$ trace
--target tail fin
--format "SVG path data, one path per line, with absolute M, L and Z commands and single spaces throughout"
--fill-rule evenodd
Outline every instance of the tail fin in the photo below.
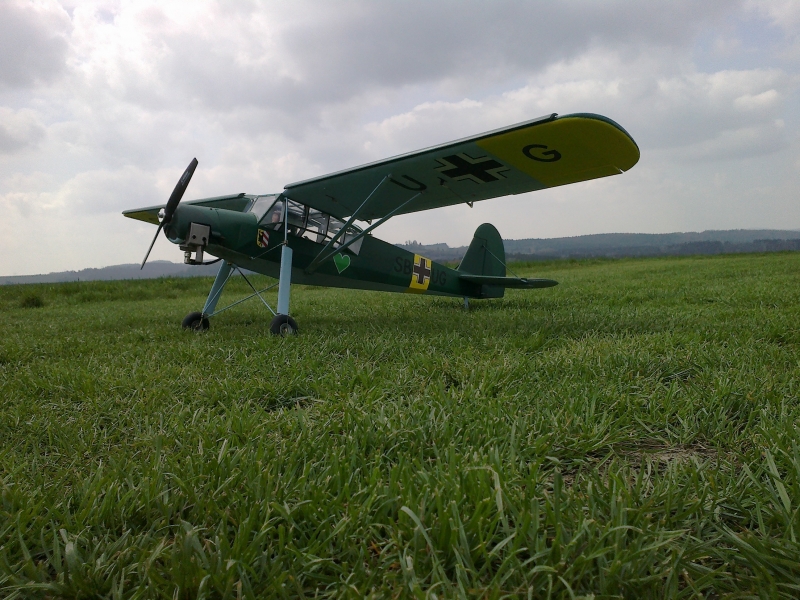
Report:
M 462 273 L 466 274 L 499 277 L 505 277 L 506 273 L 504 245 L 501 236 L 495 227 L 487 222 L 477 228 L 471 243 L 457 270 Z
M 550 287 L 557 285 L 557 281 L 546 279 L 533 279 L 514 277 L 506 277 L 505 253 L 502 239 L 494 226 L 487 223 L 479 226 L 467 251 L 458 268 L 460 279 L 480 286 L 480 293 L 474 297 L 485 298 L 503 298 L 505 288 L 513 288 L 528 289 Z

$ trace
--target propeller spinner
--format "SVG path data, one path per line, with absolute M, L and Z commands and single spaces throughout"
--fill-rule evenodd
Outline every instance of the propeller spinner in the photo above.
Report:
M 194 157 L 176 185 L 163 210 L 163 216 L 153 239 L 141 265 L 140 270 L 143 269 L 146 262 L 158 236 L 162 229 L 170 223 L 175 212 L 186 190 L 196 168 L 198 164 L 198 160 Z

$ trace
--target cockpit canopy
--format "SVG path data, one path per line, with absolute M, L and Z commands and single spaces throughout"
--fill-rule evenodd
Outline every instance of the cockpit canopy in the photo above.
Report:
M 281 198 L 279 194 L 256 196 L 248 210 L 258 218 L 258 224 L 266 229 L 280 230 L 286 218 L 284 210 L 288 209 L 288 233 L 294 236 L 301 237 L 319 244 L 327 244 L 345 226 L 344 222 L 330 215 L 289 199 Z M 351 225 L 345 234 L 341 236 L 333 246 L 337 247 L 360 234 L 362 229 Z M 355 254 L 359 253 L 363 241 L 363 237 L 346 248 Z

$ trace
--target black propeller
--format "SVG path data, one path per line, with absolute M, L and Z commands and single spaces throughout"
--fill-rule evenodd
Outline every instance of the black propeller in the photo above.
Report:
M 198 164 L 197 158 L 193 158 L 176 185 L 164 209 L 163 216 L 153 239 L 141 265 L 140 270 L 143 268 L 147 260 L 157 238 L 162 229 L 170 223 L 176 209 L 186 190 L 196 168 Z

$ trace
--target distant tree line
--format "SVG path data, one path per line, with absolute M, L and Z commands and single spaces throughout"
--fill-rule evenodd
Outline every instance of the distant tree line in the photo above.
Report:
M 507 260 L 548 260 L 562 258 L 708 255 L 734 253 L 789 251 L 800 251 L 800 232 L 769 230 L 730 230 L 661 234 L 598 234 L 563 238 L 504 240 Z M 424 245 L 416 241 L 409 241 L 401 247 L 439 261 L 459 261 L 466 252 L 466 246 L 452 248 L 443 243 Z
M 623 257 L 668 256 L 707 255 L 742 253 L 790 251 L 800 251 L 800 239 L 779 240 L 767 239 L 744 243 L 739 243 L 716 241 L 705 241 L 689 242 L 664 246 L 635 246 L 621 247 L 583 248 L 579 250 L 555 253 L 507 253 L 506 260 L 547 260 L 560 258 Z

